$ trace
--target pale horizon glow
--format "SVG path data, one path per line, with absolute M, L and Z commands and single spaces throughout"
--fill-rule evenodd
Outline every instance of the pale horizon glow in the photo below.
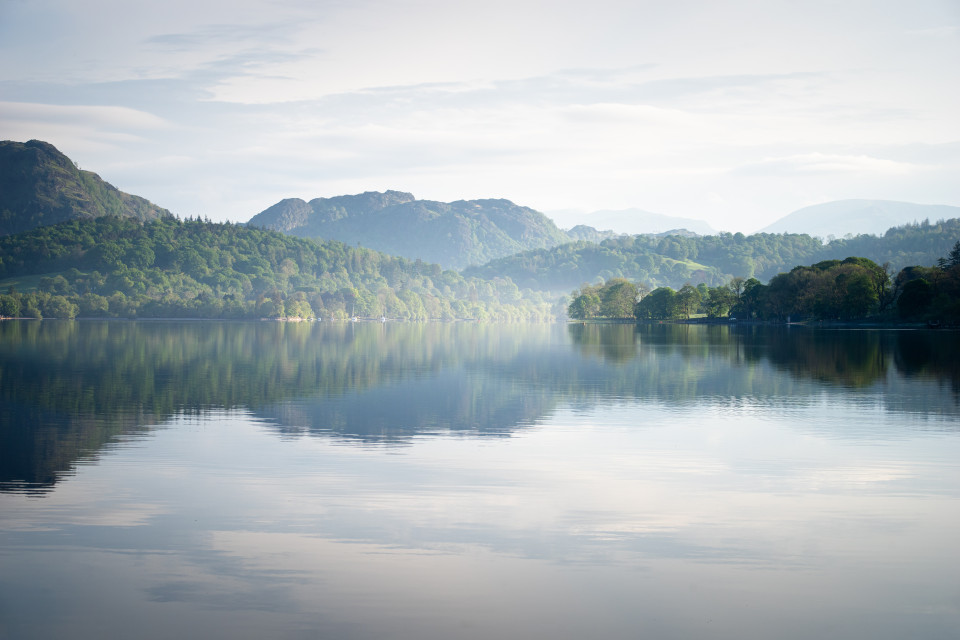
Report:
M 45 140 L 122 190 L 143 196 L 179 215 L 242 222 L 285 197 L 308 199 L 387 189 L 408 191 L 425 200 L 504 198 L 545 212 L 636 208 L 705 221 L 718 230 L 753 232 L 802 207 L 843 199 L 881 199 L 960 206 L 960 5 L 953 0 L 812 2 L 766 1 L 593 2 L 385 0 L 255 0 L 148 3 L 0 0 L 0 139 Z

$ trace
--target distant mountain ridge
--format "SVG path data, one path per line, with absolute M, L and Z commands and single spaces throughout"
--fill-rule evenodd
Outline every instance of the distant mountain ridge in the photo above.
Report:
M 36 139 L 24 143 L 0 140 L 0 235 L 12 235 L 38 227 L 56 224 L 70 219 L 86 219 L 109 215 L 133 218 L 141 222 L 171 215 L 169 211 L 153 204 L 143 198 L 123 192 L 100 178 L 97 174 L 79 169 L 70 159 L 51 144 Z
M 711 236 L 655 235 L 650 234 L 622 235 L 597 242 L 582 241 L 548 249 L 534 250 L 492 261 L 487 264 L 462 270 L 463 275 L 488 279 L 509 278 L 522 288 L 557 292 L 568 291 L 585 282 L 595 282 L 620 277 L 654 286 L 668 286 L 677 289 L 688 283 L 716 286 L 728 283 L 732 277 L 754 277 L 765 281 L 796 266 L 853 256 L 869 258 L 879 264 L 889 263 L 894 272 L 912 265 L 930 266 L 946 255 L 960 238 L 960 217 L 931 223 L 925 222 L 890 228 L 881 236 L 864 234 L 823 244 L 819 238 L 806 234 L 779 234 L 761 233 L 750 235 L 723 233 Z
M 824 238 L 831 236 L 841 238 L 849 234 L 856 235 L 868 234 L 883 235 L 887 229 L 925 220 L 935 221 L 945 219 L 960 218 L 960 207 L 944 205 L 930 205 L 884 200 L 851 199 L 828 202 L 803 208 L 793 212 L 760 230 L 761 233 L 801 233 Z
M 611 231 L 616 234 L 639 235 L 659 235 L 679 230 L 683 230 L 700 235 L 711 235 L 717 233 L 709 224 L 702 220 L 673 216 L 652 212 L 637 208 L 630 208 L 619 210 L 600 210 L 588 213 L 569 210 L 546 212 L 558 225 L 564 228 L 571 226 L 589 226 L 601 231 Z
M 393 255 L 437 263 L 449 268 L 463 268 L 531 249 L 548 248 L 569 242 L 570 238 L 542 213 L 504 199 L 463 200 L 447 203 L 416 199 L 412 194 L 398 191 L 385 191 L 314 199 L 308 202 L 298 198 L 285 199 L 251 218 L 247 224 L 279 231 L 300 237 L 338 240 L 351 245 L 357 244 Z

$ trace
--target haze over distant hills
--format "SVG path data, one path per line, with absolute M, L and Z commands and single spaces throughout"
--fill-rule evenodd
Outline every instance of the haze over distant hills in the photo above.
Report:
M 143 294 L 140 289 L 164 291 L 164 279 L 150 269 L 186 277 L 185 301 L 200 293 L 241 296 L 246 304 L 266 286 L 328 296 L 311 302 L 329 309 L 331 292 L 350 289 L 344 276 L 373 262 L 404 275 L 391 285 L 400 293 L 408 283 L 403 278 L 441 277 L 441 266 L 463 270 L 461 276 L 485 279 L 476 291 L 496 289 L 500 294 L 477 294 L 484 304 L 512 303 L 519 288 L 557 293 L 587 282 L 623 277 L 658 286 L 680 287 L 687 282 L 721 285 L 734 276 L 768 279 L 795 266 L 855 255 L 899 267 L 934 264 L 960 240 L 960 208 L 871 200 L 839 201 L 801 209 L 756 235 L 715 233 L 702 221 L 659 215 L 636 209 L 589 213 L 587 219 L 600 227 L 620 226 L 609 231 L 581 225 L 564 232 L 545 214 L 503 199 L 462 200 L 449 203 L 420 200 L 402 191 L 371 192 L 311 200 L 285 199 L 253 217 L 243 235 L 243 225 L 187 225 L 144 199 L 124 193 L 77 165 L 46 142 L 0 142 L 0 236 L 9 253 L 0 257 L 0 271 L 10 276 L 39 276 L 75 268 L 113 274 L 111 283 L 139 282 L 143 285 L 118 289 L 126 295 Z M 304 256 L 317 250 L 314 243 L 261 231 L 256 226 L 319 241 L 321 254 L 342 256 L 308 279 L 313 264 L 275 264 L 277 251 L 271 248 L 269 259 L 251 249 L 241 256 L 239 245 L 266 238 L 278 247 L 287 242 Z M 151 234 L 174 232 L 184 233 L 186 246 L 176 250 Z M 217 272 L 217 253 L 231 252 L 223 272 Z M 379 255 L 370 249 L 418 262 L 413 265 Z M 63 253 L 51 251 L 64 235 Z M 80 220 L 45 230 L 33 228 Z M 830 235 L 841 236 L 833 243 L 819 240 Z M 50 280 L 46 294 L 61 288 Z M 222 245 L 218 250 L 206 245 L 215 240 Z M 337 298 L 345 314 L 349 302 Z M 858 237 L 841 239 L 848 229 Z M 132 237 L 147 234 L 138 245 Z M 474 296 L 466 288 L 456 295 Z M 261 313 L 259 306 L 242 313 Z M 363 308 L 359 298 L 349 304 Z
M 549 218 L 539 212 L 503 199 L 485 199 L 444 203 L 417 199 L 411 194 L 398 191 L 385 191 L 316 199 L 307 202 L 298 198 L 285 199 L 251 218 L 248 224 L 275 230 L 301 237 L 338 240 L 351 245 L 357 244 L 393 255 L 437 263 L 449 268 L 461 268 L 530 249 L 554 247 L 570 240 Z
M 829 236 L 843 237 L 849 234 L 857 235 L 864 234 L 883 235 L 889 228 L 926 220 L 934 221 L 960 217 L 960 207 L 944 205 L 929 205 L 881 200 L 852 199 L 829 202 L 798 209 L 759 231 L 765 233 L 801 233 L 824 238 Z
M 170 212 L 153 204 L 141 197 L 125 193 L 100 178 L 97 174 L 79 169 L 74 163 L 51 144 L 37 140 L 25 142 L 0 141 L 0 235 L 9 235 L 73 219 L 91 218 L 108 215 L 134 218 L 143 221 L 169 215 Z
M 762 234 L 722 233 L 712 236 L 650 235 L 619 236 L 598 242 L 578 242 L 547 249 L 529 251 L 462 270 L 463 275 L 488 279 L 509 278 L 520 287 L 558 292 L 567 291 L 585 282 L 592 283 L 620 277 L 654 286 L 667 286 L 678 289 L 687 283 L 717 286 L 728 283 L 733 277 L 754 277 L 766 281 L 797 266 L 814 264 L 826 260 L 842 260 L 852 255 L 867 258 L 881 265 L 888 262 L 893 272 L 912 265 L 930 266 L 949 253 L 960 237 L 960 218 L 938 222 L 912 224 L 888 229 L 882 236 L 865 234 L 828 243 L 808 234 Z
M 717 232 L 708 223 L 702 220 L 660 214 L 637 208 L 629 208 L 620 210 L 600 210 L 588 213 L 572 210 L 561 210 L 546 212 L 558 225 L 566 229 L 579 225 L 586 225 L 599 230 L 611 230 L 619 234 L 659 234 L 670 231 L 685 230 L 701 235 L 711 235 Z

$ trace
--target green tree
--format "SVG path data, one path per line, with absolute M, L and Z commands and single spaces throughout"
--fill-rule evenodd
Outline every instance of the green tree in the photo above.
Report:
M 52 296 L 44 303 L 42 308 L 44 317 L 51 318 L 58 318 L 62 320 L 71 320 L 77 317 L 77 312 L 80 310 L 79 307 L 62 296 Z
M 934 293 L 932 285 L 925 279 L 921 278 L 907 281 L 903 287 L 902 292 L 897 302 L 898 313 L 904 318 L 914 318 L 924 315 L 930 308 L 934 298 Z
M 715 318 L 726 316 L 730 310 L 737 302 L 737 298 L 734 292 L 729 286 L 722 285 L 708 289 L 707 299 L 703 302 L 708 316 Z
M 618 278 L 608 281 L 601 290 L 601 304 L 600 315 L 610 318 L 631 318 L 635 316 L 635 307 L 638 295 L 636 286 L 625 279 Z
M 878 299 L 871 274 L 863 269 L 843 271 L 836 276 L 836 285 L 840 292 L 840 317 L 844 319 L 855 319 L 865 317 L 878 305 Z
M 598 316 L 600 314 L 601 300 L 599 293 L 601 288 L 584 284 L 579 291 L 573 292 L 573 299 L 568 307 L 567 313 L 570 318 L 583 320 Z
M 701 292 L 695 287 L 688 283 L 682 287 L 676 296 L 676 305 L 678 312 L 688 319 L 698 311 L 702 299 Z
M 732 311 L 739 317 L 747 319 L 758 317 L 762 317 L 765 313 L 765 308 L 767 293 L 767 287 L 760 282 L 757 278 L 750 278 L 743 283 L 743 290 L 738 303 Z
M 960 240 L 957 240 L 950 251 L 947 257 L 946 263 L 948 267 L 952 267 L 960 265 Z
M 643 320 L 665 320 L 673 318 L 676 313 L 676 299 L 677 295 L 675 291 L 668 287 L 660 287 L 653 291 L 637 304 L 636 309 L 636 318 Z
M 15 295 L 3 294 L 5 295 L 0 295 L 0 316 L 7 317 L 19 317 L 21 313 L 21 303 L 19 298 Z
M 86 293 L 81 296 L 79 302 L 79 310 L 78 314 L 87 317 L 102 317 L 109 314 L 109 302 L 106 297 L 92 293 Z

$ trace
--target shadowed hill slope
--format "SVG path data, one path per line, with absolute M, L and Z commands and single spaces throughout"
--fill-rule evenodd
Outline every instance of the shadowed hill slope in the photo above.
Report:
M 142 222 L 170 215 L 169 211 L 159 207 L 140 197 L 122 192 L 92 172 L 81 170 L 66 156 L 49 143 L 33 140 L 24 143 L 0 140 L 0 235 L 12 235 L 38 227 L 51 225 L 73 219 L 86 219 L 109 215 L 133 218 Z

